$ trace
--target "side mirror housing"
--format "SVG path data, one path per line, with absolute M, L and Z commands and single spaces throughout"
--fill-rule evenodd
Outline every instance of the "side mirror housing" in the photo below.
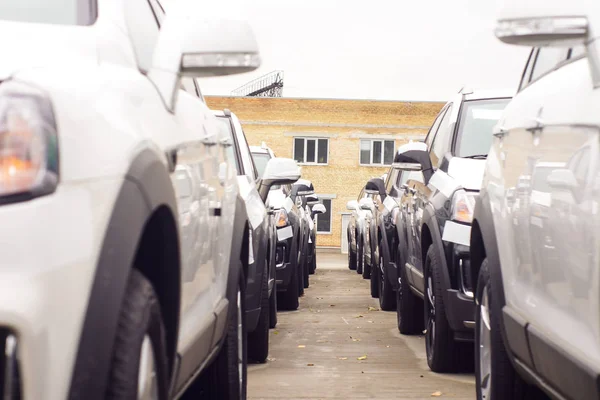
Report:
M 312 213 L 313 215 L 325 213 L 326 211 L 326 209 L 324 205 L 319 203 L 320 204 L 315 204 L 312 208 Z
M 403 145 L 398 149 L 394 159 L 393 167 L 404 170 L 417 171 L 421 170 L 425 179 L 425 183 L 428 183 L 432 173 L 432 166 L 426 143 L 420 142 L 413 142 Z
M 352 211 L 356 211 L 356 210 L 358 207 L 358 202 L 355 200 L 350 200 L 352 201 L 348 201 L 346 205 L 347 210 Z
M 383 179 L 381 178 L 374 178 L 369 180 L 365 186 L 365 192 L 371 194 L 377 194 L 381 196 L 383 200 L 387 194 L 385 190 L 385 184 Z
M 496 37 L 504 43 L 535 47 L 543 46 L 564 47 L 570 47 L 578 44 L 582 44 L 587 40 L 589 32 L 588 20 L 586 16 L 585 2 L 575 1 L 549 3 L 545 0 L 531 0 L 526 7 L 516 1 L 507 1 L 499 13 L 495 30 Z
M 370 198 L 363 198 L 359 203 L 361 209 L 363 210 L 367 210 L 373 212 L 375 208 L 375 205 L 372 199 Z
M 306 196 L 307 203 L 309 206 L 313 206 L 317 204 L 319 204 L 319 200 L 317 196 L 314 194 Z
M 183 1 L 172 4 L 163 22 L 154 52 L 152 67 L 148 75 L 157 87 L 170 111 L 174 110 L 181 76 L 198 77 L 220 76 L 244 73 L 257 69 L 261 63 L 257 42 L 248 22 L 231 16 L 229 10 L 217 8 L 217 13 L 211 13 L 192 2 Z
M 546 181 L 549 186 L 557 189 L 570 190 L 577 188 L 578 184 L 576 179 L 573 173 L 570 169 L 556 169 L 549 174 Z
M 292 195 L 295 196 L 304 196 L 313 195 L 314 193 L 314 187 L 311 181 L 304 179 L 299 179 L 298 181 L 293 184 L 293 190 Z
M 268 195 L 270 188 L 274 185 L 282 185 L 294 183 L 301 177 L 301 169 L 294 160 L 287 158 L 272 158 L 267 163 L 263 176 L 260 181 L 258 191 L 264 202 Z

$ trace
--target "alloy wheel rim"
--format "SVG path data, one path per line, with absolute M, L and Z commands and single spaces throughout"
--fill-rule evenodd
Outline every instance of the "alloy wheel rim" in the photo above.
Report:
M 427 320 L 426 341 L 428 350 L 430 354 L 432 353 L 434 344 L 435 336 L 435 295 L 433 291 L 433 282 L 430 275 L 427 279 Z
M 241 291 L 238 288 L 237 299 L 237 325 L 238 347 L 238 369 L 239 383 L 239 387 L 240 399 L 243 392 L 243 346 L 244 341 L 243 332 L 243 324 Z
M 158 400 L 159 396 L 158 391 L 158 384 L 156 376 L 156 368 L 155 355 L 150 336 L 146 334 L 143 340 L 140 353 L 140 361 L 138 375 L 138 400 Z
M 479 333 L 479 377 L 482 399 L 489 399 L 492 381 L 491 379 L 492 375 L 491 354 L 491 327 L 489 315 L 489 299 L 487 289 L 487 287 L 484 287 L 483 293 L 479 310 L 480 314 Z

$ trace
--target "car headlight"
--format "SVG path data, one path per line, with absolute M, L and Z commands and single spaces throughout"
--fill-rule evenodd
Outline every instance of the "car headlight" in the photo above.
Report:
M 54 192 L 57 186 L 59 174 L 58 153 L 58 142 L 54 115 L 50 101 L 44 93 L 37 89 L 19 82 L 10 81 L 0 85 L 0 204 L 26 200 Z
M 451 219 L 454 221 L 468 223 L 472 223 L 475 204 L 477 193 L 467 192 L 463 190 L 459 190 L 454 193 L 452 204 L 452 215 Z
M 282 208 L 277 211 L 276 218 L 277 222 L 276 223 L 276 227 L 280 228 L 289 225 L 288 213 L 287 212 L 284 208 Z

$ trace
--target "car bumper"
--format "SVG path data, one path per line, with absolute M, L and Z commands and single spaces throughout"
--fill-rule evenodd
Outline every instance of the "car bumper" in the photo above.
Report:
M 460 332 L 466 333 L 469 340 L 474 327 L 474 316 L 475 310 L 474 299 L 472 289 L 470 269 L 470 247 L 456 243 L 445 243 L 451 281 L 452 288 L 447 289 L 446 294 L 446 315 L 450 326 L 455 333 Z
M 291 279 L 295 264 L 292 260 L 291 250 L 292 252 L 293 236 L 277 242 L 276 251 L 276 287 L 278 292 L 283 292 L 287 290 Z
M 62 183 L 54 194 L 29 201 L 0 206 L 0 253 L 2 257 L 0 269 L 0 328 L 10 331 L 16 338 L 20 385 L 23 399 L 62 399 L 67 398 L 89 296 L 95 273 L 99 254 L 115 199 L 122 183 L 119 179 L 109 179 L 85 183 Z

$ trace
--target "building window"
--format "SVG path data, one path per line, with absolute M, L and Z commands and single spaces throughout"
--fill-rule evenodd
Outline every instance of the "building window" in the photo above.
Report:
M 296 137 L 294 140 L 294 158 L 298 163 L 309 164 L 328 164 L 328 154 L 329 140 L 321 138 L 300 138 Z
M 322 214 L 317 214 L 317 233 L 331 233 L 332 217 L 331 207 L 332 205 L 332 199 L 322 199 L 321 202 L 325 206 L 326 212 Z
M 394 140 L 360 140 L 360 165 L 390 165 L 393 163 L 395 147 L 395 143 Z

